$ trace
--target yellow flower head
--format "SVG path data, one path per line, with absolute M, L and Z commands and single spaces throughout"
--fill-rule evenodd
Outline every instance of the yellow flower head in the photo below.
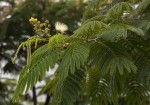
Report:
M 46 20 L 45 23 L 49 23 L 49 20 Z
M 30 23 L 36 23 L 37 22 L 37 18 L 35 18 L 31 17 L 29 20 Z
M 47 34 L 49 33 L 49 29 L 47 28 L 46 27 L 44 33 Z

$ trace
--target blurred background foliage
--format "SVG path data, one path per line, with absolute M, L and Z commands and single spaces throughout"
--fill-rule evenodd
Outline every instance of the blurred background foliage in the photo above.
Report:
M 40 94 L 35 94 L 37 90 L 43 88 L 43 84 L 42 86 L 35 86 L 32 91 L 31 94 L 28 94 L 21 98 L 20 102 L 15 104 L 10 103 L 12 94 L 15 89 L 16 83 L 16 79 L 9 78 L 5 77 L 3 77 L 3 73 L 9 73 L 10 77 L 18 78 L 17 75 L 24 65 L 25 65 L 26 61 L 26 50 L 24 47 L 20 52 L 16 62 L 15 61 L 15 65 L 12 64 L 11 59 L 20 43 L 26 40 L 31 36 L 35 34 L 33 30 L 32 25 L 29 24 L 29 19 L 32 17 L 38 18 L 38 20 L 42 21 L 49 20 L 51 25 L 51 34 L 53 34 L 57 33 L 56 29 L 55 28 L 55 23 L 57 22 L 61 22 L 67 25 L 69 30 L 65 33 L 70 36 L 76 28 L 77 29 L 80 25 L 83 17 L 85 20 L 94 16 L 103 14 L 104 13 L 111 7 L 115 4 L 122 1 L 127 1 L 131 3 L 136 7 L 137 7 L 142 0 L 102 0 L 105 1 L 100 4 L 97 2 L 100 0 L 0 0 L 0 105 L 18 105 L 22 104 L 27 105 L 34 103 L 34 105 L 37 105 L 37 97 L 38 96 L 42 95 Z M 150 32 L 149 27 L 150 29 L 150 25 L 149 23 L 148 25 L 146 20 L 142 20 L 144 21 L 137 22 L 137 26 L 141 28 L 143 27 L 144 32 L 148 34 Z M 145 11 L 141 11 L 139 7 L 139 13 L 145 13 L 140 16 L 141 17 L 150 19 L 150 6 L 146 7 Z M 47 94 L 44 101 L 40 103 L 40 101 L 38 104 L 45 105 L 43 104 L 48 105 L 50 101 L 51 96 Z M 80 98 L 76 104 L 77 105 L 85 105 L 83 101 L 86 101 L 83 96 L 81 101 Z M 97 13 L 97 8 L 91 8 L 87 5 L 94 5 L 94 7 L 101 5 L 101 8 L 98 8 L 98 12 Z M 46 79 L 47 81 L 51 78 L 47 77 Z M 147 26 L 147 29 L 144 27 Z M 92 3 L 88 3 L 92 1 Z M 46 80 L 44 83 L 46 84 Z M 23 102 L 25 101 L 26 103 Z

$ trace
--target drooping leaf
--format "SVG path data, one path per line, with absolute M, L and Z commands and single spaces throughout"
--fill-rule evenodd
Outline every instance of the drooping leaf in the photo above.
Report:
M 75 103 L 77 96 L 78 98 L 79 94 L 80 96 L 83 89 L 84 82 L 83 82 L 85 75 L 85 70 L 81 69 L 80 70 L 76 70 L 74 74 L 70 74 L 66 79 L 65 81 L 58 80 L 57 78 L 57 77 L 51 82 L 53 82 L 53 85 L 54 87 L 52 89 L 52 93 L 54 93 L 54 98 L 52 104 L 53 105 L 74 105 L 74 101 Z M 54 83 L 55 79 L 57 79 L 57 81 L 55 82 Z M 51 91 L 51 88 L 50 89 Z
M 47 69 L 48 71 L 50 67 L 53 67 L 58 60 L 62 54 L 62 49 L 56 49 L 52 47 L 48 47 L 48 45 L 45 45 L 43 46 L 33 53 L 30 67 L 26 66 L 28 67 L 25 66 L 21 73 L 23 75 L 20 75 L 18 82 L 18 84 L 15 92 L 13 98 L 14 101 L 17 101 L 19 97 L 20 94 L 24 92 L 26 92 L 33 87 L 33 86 L 38 80 L 39 79 L 43 79 L 43 78 Z
M 124 70 L 127 70 L 129 72 L 133 71 L 136 72 L 137 68 L 134 64 L 134 63 L 131 58 L 126 51 L 125 51 L 121 48 L 119 47 L 122 47 L 114 43 L 109 43 L 111 42 L 107 43 L 101 42 L 96 42 L 91 45 L 91 50 L 89 60 L 91 60 L 92 64 L 98 65 L 101 68 L 99 68 L 104 74 L 109 72 L 111 75 L 115 75 L 113 74 L 118 70 L 119 73 L 122 74 L 123 74 Z
M 108 95 L 109 97 L 108 93 L 109 95 L 108 91 L 108 87 L 109 81 L 105 79 L 107 78 L 102 77 L 101 72 L 97 67 L 91 67 L 88 71 L 87 87 L 87 92 L 90 99 L 92 97 L 91 105 L 107 105 L 108 103 L 109 98 Z
M 148 91 L 146 86 L 138 81 L 137 77 L 137 73 L 136 75 L 130 75 L 130 76 L 127 82 L 128 82 L 124 90 L 123 94 L 125 97 L 127 104 L 128 105 L 134 105 L 138 103 L 138 105 L 141 105 L 146 104 L 145 101 L 146 97 L 148 98 L 150 95 Z
M 127 2 L 122 2 L 118 3 L 108 10 L 107 14 L 106 15 L 106 19 L 110 18 L 115 19 L 120 19 L 124 12 L 135 14 L 136 12 L 131 4 Z
M 85 62 L 86 62 L 89 55 L 89 49 L 88 45 L 85 45 L 87 44 L 79 41 L 77 41 L 72 43 L 68 46 L 68 47 L 64 53 L 62 60 L 60 63 L 59 68 L 58 66 L 58 71 L 60 76 L 60 80 L 61 78 L 62 80 L 66 78 L 70 72 L 72 74 L 74 73 L 76 69 L 78 69 L 82 66 L 83 66 Z
M 139 28 L 137 28 L 133 26 L 126 24 L 113 24 L 109 26 L 112 27 L 108 30 L 104 30 L 100 31 L 97 35 L 97 37 L 99 37 L 109 41 L 117 41 L 121 39 L 126 39 L 128 36 L 128 31 L 131 31 L 137 34 L 138 35 L 139 35 L 143 36 L 144 34 L 144 32 Z
M 150 1 L 148 0 L 143 0 L 139 5 L 136 10 L 138 14 L 139 14 L 145 11 L 148 6 L 150 5 Z

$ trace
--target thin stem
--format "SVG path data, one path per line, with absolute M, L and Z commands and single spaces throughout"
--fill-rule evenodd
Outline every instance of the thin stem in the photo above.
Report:
M 44 105 L 49 105 L 50 100 L 52 95 L 49 95 L 47 92 L 47 95 L 46 100 Z
M 32 90 L 33 94 L 33 105 L 37 105 L 37 101 L 36 90 L 35 86 L 34 85 Z

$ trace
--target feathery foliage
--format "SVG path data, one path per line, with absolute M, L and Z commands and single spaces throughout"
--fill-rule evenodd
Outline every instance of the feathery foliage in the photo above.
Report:
M 80 42 L 76 41 L 78 42 L 71 43 L 68 47 L 64 53 L 62 60 L 58 68 L 58 75 L 60 75 L 60 79 L 62 80 L 66 78 L 67 76 L 68 78 L 68 73 L 74 74 L 74 73 L 76 69 L 80 69 L 80 67 L 84 65 L 84 64 L 87 60 L 89 54 L 89 50 L 88 45 L 85 45 L 85 43 Z
M 105 74 L 106 72 L 106 75 L 109 71 L 111 75 L 114 75 L 117 69 L 121 75 L 122 73 L 123 75 L 123 71 L 126 70 L 130 73 L 133 70 L 135 73 L 137 68 L 136 69 L 136 65 L 135 67 L 134 63 L 129 55 L 122 49 L 116 44 L 114 43 L 109 43 L 111 42 L 107 43 L 100 42 L 96 43 L 98 42 L 91 44 L 91 49 L 92 51 L 90 55 L 91 61 L 92 59 L 92 64 L 98 65 L 100 70 Z
M 143 37 L 144 33 L 140 28 L 137 28 L 133 26 L 126 24 L 111 24 L 110 26 L 111 28 L 107 30 L 99 31 L 101 32 L 97 33 L 97 37 L 103 38 L 103 39 L 111 41 L 116 41 L 122 39 L 126 39 L 128 36 L 128 31 L 131 31 L 137 34 L 138 35 L 142 35 Z
M 91 105 L 106 105 L 108 104 L 108 100 L 109 96 L 108 93 L 109 95 L 108 90 L 108 84 L 109 86 L 108 78 L 105 78 L 100 75 L 102 75 L 100 70 L 95 67 L 91 67 L 89 71 L 88 72 L 87 87 L 87 91 L 89 98 L 92 97 Z
M 76 70 L 74 74 L 70 74 L 65 80 L 66 81 L 58 80 L 54 83 L 56 84 L 54 90 L 53 89 L 54 97 L 52 104 L 55 105 L 73 105 L 76 99 L 80 94 L 81 96 L 81 94 L 83 90 L 84 83 L 85 71 L 82 69 L 78 70 Z
M 74 35 L 80 37 L 87 38 L 91 37 L 91 36 L 96 34 L 98 31 L 107 29 L 110 27 L 108 25 L 100 21 L 91 21 L 87 22 L 84 24 L 78 29 L 74 32 Z
M 52 36 L 47 31 L 38 29 L 40 32 L 44 33 L 44 39 L 48 42 L 40 47 L 31 54 L 33 55 L 28 54 L 31 60 L 27 64 L 21 72 L 17 87 L 13 99 L 16 100 L 19 98 L 19 94 L 26 92 L 34 86 L 39 79 L 43 79 L 45 72 L 51 68 L 57 63 L 58 67 L 54 75 L 54 77 L 44 89 L 44 91 L 49 91 L 53 96 L 52 105 L 75 105 L 78 97 L 86 97 L 86 103 L 93 105 L 118 105 L 123 102 L 129 105 L 143 105 L 147 100 L 150 95 L 149 93 L 150 87 L 146 85 L 149 80 L 149 75 L 147 75 L 145 80 L 145 72 L 149 72 L 150 58 L 149 36 L 148 35 L 149 28 L 142 29 L 149 26 L 148 24 L 142 23 L 141 18 L 144 19 L 144 16 L 138 18 L 133 16 L 137 13 L 141 13 L 138 9 L 134 9 L 132 4 L 128 2 L 120 2 L 115 5 L 103 14 L 89 17 L 89 15 L 84 15 L 84 20 L 80 28 L 77 29 L 72 36 L 69 36 L 61 34 L 60 33 Z M 89 9 L 96 12 L 100 6 L 108 5 L 108 2 L 106 1 L 100 3 L 98 0 L 99 4 L 90 5 Z M 140 6 L 146 5 L 144 0 L 139 7 L 141 12 L 144 8 Z M 36 25 L 38 21 L 36 19 L 32 19 L 33 25 Z M 135 20 L 139 20 L 140 24 L 138 26 Z M 147 82 L 141 82 L 142 78 Z M 130 15 L 127 16 L 123 13 L 127 13 Z M 38 37 L 42 37 L 39 34 Z M 104 8 L 103 10 L 108 10 Z M 143 74 L 144 76 L 140 75 Z
M 19 94 L 25 91 L 26 92 L 28 92 L 29 89 L 33 87 L 33 86 L 38 80 L 39 79 L 43 79 L 43 78 L 47 69 L 48 71 L 51 66 L 51 69 L 60 57 L 62 54 L 62 50 L 60 49 L 56 49 L 52 47 L 48 48 L 48 45 L 44 45 L 44 46 L 41 47 L 43 48 L 40 48 L 36 51 L 35 52 L 31 58 L 32 58 L 31 63 L 29 68 L 29 66 L 25 66 L 22 72 L 21 73 L 22 77 L 21 75 L 18 81 L 18 85 L 17 90 L 14 94 L 14 97 L 12 98 L 17 99 L 19 95 Z M 44 51 L 43 49 L 44 47 Z
M 128 82 L 123 93 L 123 94 L 125 97 L 125 99 L 127 103 L 127 105 L 128 105 L 142 104 L 140 105 L 145 104 L 146 101 L 144 101 L 148 98 L 149 94 L 149 91 L 148 93 L 147 89 L 146 85 L 145 85 L 142 83 L 138 81 L 137 75 L 131 75 L 128 80 L 127 82 Z
M 148 0 L 142 0 L 144 1 L 140 3 L 137 9 L 137 12 L 141 14 L 141 13 L 145 11 L 146 8 L 150 5 L 150 1 Z
M 130 3 L 126 2 L 121 2 L 115 5 L 110 9 L 108 11 L 106 15 L 107 18 L 120 19 L 121 16 L 123 16 L 123 13 L 127 12 L 125 13 L 129 13 L 133 14 L 134 13 L 135 15 L 136 12 L 133 8 L 133 7 Z

